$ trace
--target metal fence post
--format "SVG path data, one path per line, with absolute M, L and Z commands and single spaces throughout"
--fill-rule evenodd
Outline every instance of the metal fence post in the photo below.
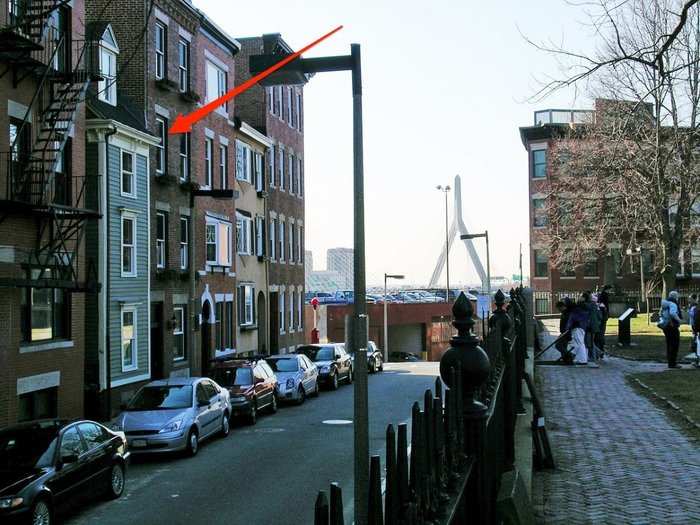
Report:
M 319 491 L 316 499 L 314 511 L 314 525 L 329 525 L 329 511 L 328 500 L 325 491 Z
M 344 525 L 344 520 L 342 498 L 342 491 L 338 483 L 331 483 L 330 494 L 330 525 Z
M 393 425 L 388 425 L 386 433 L 386 481 L 385 504 L 385 512 L 386 522 L 392 524 L 398 521 L 400 504 L 399 488 L 399 484 L 397 468 L 396 443 L 396 438 Z
M 376 455 L 372 455 L 370 463 L 368 514 L 368 525 L 384 525 L 382 505 L 381 480 L 381 472 L 380 457 Z

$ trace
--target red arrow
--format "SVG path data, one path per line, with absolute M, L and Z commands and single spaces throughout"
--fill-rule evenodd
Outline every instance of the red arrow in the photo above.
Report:
M 256 84 L 260 81 L 287 64 L 297 58 L 302 54 L 340 30 L 344 27 L 341 25 L 306 46 L 283 59 L 282 60 L 216 99 L 187 115 L 178 115 L 169 130 L 169 134 L 178 134 L 191 132 L 194 124 L 219 107 Z

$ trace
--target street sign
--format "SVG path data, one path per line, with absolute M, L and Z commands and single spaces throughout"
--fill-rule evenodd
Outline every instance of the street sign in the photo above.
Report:
M 512 277 L 512 281 L 515 282 L 520 281 L 522 279 L 522 275 L 517 274 L 513 274 Z
M 477 300 L 476 313 L 478 318 L 483 319 L 487 319 L 490 312 L 491 304 L 491 297 L 488 295 L 478 295 Z

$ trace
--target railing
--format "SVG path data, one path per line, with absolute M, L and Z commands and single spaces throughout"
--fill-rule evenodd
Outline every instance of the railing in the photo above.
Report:
M 534 125 L 557 124 L 591 124 L 594 122 L 595 112 L 591 110 L 550 109 L 534 111 Z
M 386 433 L 386 466 L 385 490 L 382 494 L 381 458 L 373 455 L 370 464 L 370 492 L 368 496 L 368 521 L 369 525 L 400 524 L 496 524 L 496 502 L 502 474 L 514 468 L 515 454 L 515 424 L 520 403 L 526 344 L 525 332 L 527 313 L 521 290 L 514 290 L 506 313 L 502 293 L 496 297 L 497 310 L 491 320 L 484 352 L 473 332 L 473 307 L 462 293 L 453 306 L 454 324 L 458 331 L 441 362 L 441 379 L 436 377 L 434 391 L 426 389 L 422 405 L 416 402 L 412 407 L 410 431 L 406 424 L 388 425 Z M 315 525 L 338 525 L 343 523 L 342 490 L 336 483 L 330 487 L 330 503 L 325 491 L 319 491 L 315 505 Z M 443 390 L 443 380 L 450 387 Z M 410 452 L 408 438 L 410 432 Z

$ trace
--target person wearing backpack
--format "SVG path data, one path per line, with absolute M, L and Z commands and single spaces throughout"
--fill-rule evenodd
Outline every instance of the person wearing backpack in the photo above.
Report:
M 572 341 L 574 349 L 574 364 L 583 365 L 588 364 L 588 353 L 585 342 L 585 337 L 586 331 L 589 325 L 589 311 L 582 296 L 571 310 L 567 323 L 566 329 L 572 333 Z
M 663 330 L 666 342 L 667 362 L 669 368 L 682 368 L 677 362 L 680 340 L 680 333 L 679 329 L 681 324 L 680 311 L 678 304 L 678 297 L 679 295 L 677 291 L 671 291 L 668 296 L 668 299 L 661 301 L 660 319 L 657 326 Z

